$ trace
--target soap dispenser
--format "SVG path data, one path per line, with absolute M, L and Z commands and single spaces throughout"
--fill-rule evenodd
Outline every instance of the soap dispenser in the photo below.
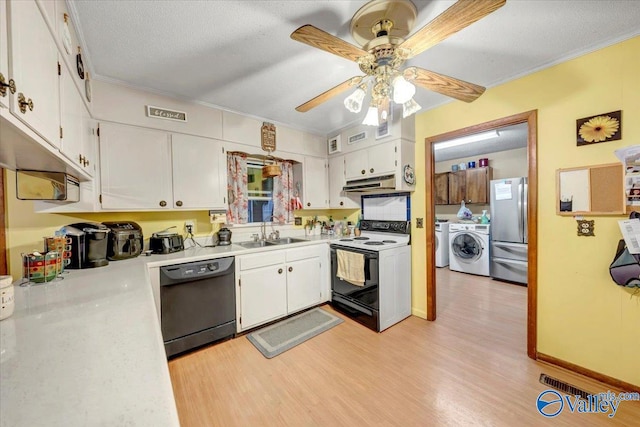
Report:
M 489 219 L 487 216 L 487 210 L 483 210 L 482 213 L 482 215 L 480 219 L 481 224 L 489 224 Z

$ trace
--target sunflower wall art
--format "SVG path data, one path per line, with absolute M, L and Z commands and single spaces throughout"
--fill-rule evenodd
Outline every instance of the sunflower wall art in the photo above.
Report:
M 621 140 L 621 110 L 576 120 L 577 140 L 577 146 L 589 145 L 597 143 L 617 140 Z

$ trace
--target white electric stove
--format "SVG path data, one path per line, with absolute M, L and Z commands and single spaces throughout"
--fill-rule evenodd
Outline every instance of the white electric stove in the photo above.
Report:
M 410 223 L 406 221 L 388 221 L 362 220 L 360 225 L 361 235 L 357 237 L 350 237 L 333 240 L 333 244 L 350 248 L 354 248 L 375 251 L 387 250 L 408 245 L 410 241 Z
M 369 328 L 380 332 L 411 315 L 411 267 L 410 222 L 403 221 L 361 220 L 361 236 L 333 240 L 330 246 L 332 275 L 332 307 Z M 359 265 L 363 265 L 364 283 L 356 284 L 341 277 L 338 273 L 338 261 L 340 257 L 351 259 L 361 257 Z

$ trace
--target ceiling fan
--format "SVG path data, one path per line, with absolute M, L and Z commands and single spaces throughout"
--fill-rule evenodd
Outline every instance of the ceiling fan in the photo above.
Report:
M 290 38 L 355 62 L 365 75 L 352 77 L 295 108 L 300 112 L 306 112 L 350 88 L 357 87 L 353 93 L 345 99 L 345 107 L 352 112 L 359 112 L 370 83 L 372 101 L 363 124 L 376 125 L 385 121 L 388 116 L 390 99 L 403 106 L 403 116 L 407 117 L 421 108 L 413 99 L 415 91 L 414 83 L 422 87 L 465 102 L 472 102 L 485 91 L 484 87 L 415 66 L 401 69 L 405 62 L 503 6 L 507 0 L 460 0 L 412 35 L 406 38 L 412 30 L 417 13 L 415 5 L 409 0 L 374 0 L 367 3 L 356 12 L 351 21 L 350 30 L 354 39 L 361 47 L 355 46 L 312 25 L 304 25 L 293 32 Z

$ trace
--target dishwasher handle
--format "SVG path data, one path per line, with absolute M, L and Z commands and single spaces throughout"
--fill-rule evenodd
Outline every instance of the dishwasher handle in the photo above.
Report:
M 160 268 L 160 286 L 168 286 L 180 283 L 196 281 L 235 273 L 235 257 L 226 257 L 209 260 L 166 266 Z

